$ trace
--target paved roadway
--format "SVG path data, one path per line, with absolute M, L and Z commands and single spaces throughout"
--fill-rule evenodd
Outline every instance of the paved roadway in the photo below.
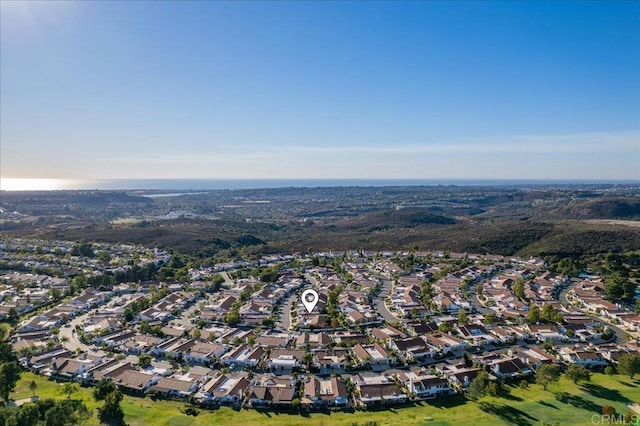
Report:
M 285 302 L 278 307 L 278 319 L 276 323 L 276 328 L 281 330 L 285 332 L 288 332 L 291 326 L 291 309 L 293 305 L 297 303 L 301 293 L 307 286 L 304 283 L 300 288 L 296 290 L 289 296 Z M 317 280 L 313 276 L 309 274 L 305 274 L 305 283 L 309 284 L 310 283 L 316 287 L 318 286 Z
M 78 349 L 85 352 L 90 352 L 93 350 L 88 346 L 78 340 L 75 330 L 76 325 L 81 325 L 89 316 L 90 312 L 82 315 L 75 318 L 69 323 L 60 328 L 59 337 L 62 340 L 64 337 L 66 341 L 62 341 L 62 346 L 66 349 L 71 351 L 75 351 Z
M 570 289 L 577 283 L 573 282 L 563 288 L 559 295 L 559 300 L 563 303 L 571 306 L 575 309 L 582 312 L 587 315 L 591 317 L 596 319 L 602 323 L 606 324 L 613 330 L 616 335 L 616 341 L 619 343 L 624 343 L 626 340 L 626 335 L 630 333 L 600 317 L 590 313 L 585 310 L 575 306 L 571 304 L 567 298 L 567 294 Z
M 294 303 L 298 301 L 299 296 L 296 292 L 291 294 L 287 300 L 279 307 L 278 321 L 276 323 L 276 328 L 277 328 L 285 332 L 289 331 L 291 324 L 291 309 Z
M 375 298 L 374 301 L 374 305 L 378 313 L 386 320 L 391 323 L 398 322 L 402 322 L 407 320 L 401 319 L 394 315 L 388 308 L 385 303 L 385 298 L 390 294 L 393 285 L 393 281 L 388 279 L 383 279 L 383 285 L 381 290 Z
M 479 300 L 478 295 L 476 291 L 476 287 L 481 283 L 474 285 L 470 287 L 469 291 L 472 295 L 468 299 L 475 307 L 477 312 L 484 315 L 490 313 L 497 313 L 490 308 L 485 307 L 481 301 Z M 485 282 L 486 280 L 481 281 Z

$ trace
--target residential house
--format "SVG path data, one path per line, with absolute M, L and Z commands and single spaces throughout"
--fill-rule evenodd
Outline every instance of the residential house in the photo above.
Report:
M 253 407 L 270 406 L 274 407 L 283 406 L 291 406 L 292 402 L 296 397 L 297 383 L 296 379 L 286 378 L 277 378 L 269 376 L 259 376 L 253 380 L 248 393 L 248 402 L 249 406 Z
M 517 357 L 511 357 L 509 358 L 496 360 L 489 365 L 494 375 L 499 379 L 510 379 L 527 376 L 532 374 L 534 370 Z
M 355 386 L 359 401 L 363 405 L 369 407 L 374 406 L 398 404 L 406 402 L 409 398 L 400 387 L 400 386 L 388 377 L 380 374 L 360 374 L 352 378 L 355 382 Z
M 410 395 L 414 395 L 416 398 L 423 399 L 427 399 L 434 398 L 439 395 L 448 394 L 452 393 L 452 391 L 447 380 L 444 378 L 429 374 L 425 374 L 424 370 L 420 369 L 415 371 L 401 372 L 398 374 L 398 378 Z
M 415 337 L 413 338 L 391 340 L 390 347 L 400 352 L 405 359 L 410 361 L 415 360 L 421 360 L 427 358 L 433 358 L 435 355 L 436 349 L 432 346 L 426 343 L 422 338 Z
M 150 387 L 148 391 L 154 391 L 166 397 L 186 398 L 197 391 L 199 383 L 196 381 L 182 380 L 175 378 L 167 378 L 163 377 Z
M 312 401 L 315 406 L 344 407 L 350 406 L 345 382 L 340 377 L 331 377 L 327 379 L 321 379 L 315 376 L 310 376 L 304 384 L 304 390 L 303 397 Z

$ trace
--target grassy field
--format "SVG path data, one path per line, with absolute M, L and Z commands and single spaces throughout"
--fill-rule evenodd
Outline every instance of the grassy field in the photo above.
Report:
M 197 417 L 183 415 L 180 410 L 184 410 L 184 403 L 169 401 L 154 401 L 150 399 L 125 396 L 122 404 L 126 420 L 131 426 L 156 425 L 190 426 L 205 425 L 279 425 L 283 426 L 306 425 L 363 425 L 372 420 L 381 425 L 429 425 L 438 426 L 463 424 L 486 425 L 504 424 L 509 425 L 539 425 L 543 422 L 557 422 L 561 425 L 590 425 L 592 415 L 601 413 L 602 405 L 612 405 L 620 415 L 628 413 L 627 403 L 640 402 L 640 380 L 631 381 L 628 377 L 616 375 L 610 377 L 602 374 L 594 374 L 590 383 L 575 385 L 564 378 L 557 384 L 549 387 L 547 391 L 536 385 L 532 385 L 526 391 L 513 387 L 508 397 L 494 398 L 486 397 L 477 403 L 468 402 L 462 397 L 445 398 L 409 407 L 372 412 L 338 413 L 316 413 L 300 415 L 249 410 L 235 411 L 226 407 L 211 411 L 201 410 Z M 60 392 L 61 384 L 24 372 L 12 397 L 16 400 L 32 397 L 28 384 L 34 379 L 38 385 L 36 395 L 40 397 L 66 398 Z M 94 417 L 89 424 L 98 425 L 95 409 L 99 406 L 91 397 L 91 388 L 80 388 L 79 392 L 73 395 L 73 399 L 82 399 L 90 409 L 94 409 Z

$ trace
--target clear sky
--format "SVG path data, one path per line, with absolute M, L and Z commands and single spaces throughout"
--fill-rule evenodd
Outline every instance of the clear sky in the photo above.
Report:
M 0 29 L 0 129 L 1 177 L 10 178 L 352 178 L 640 179 L 640 1 L 520 2 L 205 2 L 101 1 L 97 2 L 2 1 Z

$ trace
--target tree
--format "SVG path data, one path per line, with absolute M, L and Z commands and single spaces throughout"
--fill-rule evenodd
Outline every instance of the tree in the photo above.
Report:
M 15 415 L 15 424 L 18 426 L 28 426 L 37 425 L 39 421 L 40 417 L 40 413 L 37 406 L 34 404 L 25 404 L 21 406 Z M 9 425 L 9 423 L 6 424 Z
M 542 349 L 550 353 L 556 353 L 555 348 L 554 350 L 554 345 L 553 341 L 545 341 L 541 346 Z
M 5 403 L 9 401 L 9 395 L 13 390 L 20 377 L 21 370 L 18 365 L 15 361 L 0 363 L 0 397 L 4 398 Z
M 225 316 L 225 321 L 228 325 L 232 326 L 236 325 L 239 321 L 240 319 L 239 310 L 237 309 L 231 309 Z
M 619 373 L 627 375 L 633 380 L 634 375 L 640 373 L 640 356 L 633 354 L 625 354 L 620 357 L 618 363 L 618 369 Z
M 77 392 L 79 388 L 77 384 L 73 382 L 65 382 L 60 392 L 67 395 L 67 399 L 71 399 L 72 394 Z
M 220 287 L 225 281 L 224 277 L 220 274 L 215 274 L 213 278 L 213 282 L 215 287 L 217 288 L 221 288 Z
M 8 336 L 7 335 L 8 331 L 4 327 L 0 327 L 0 363 L 8 362 L 12 361 L 16 361 L 16 357 L 13 351 L 10 343 L 6 340 Z
M 616 271 L 610 275 L 606 280 L 605 278 L 604 288 L 607 299 L 613 302 L 618 302 L 622 300 L 632 301 L 635 295 L 635 285 L 633 282 Z
M 13 323 L 17 322 L 19 318 L 18 312 L 17 311 L 15 307 L 11 307 L 9 310 L 8 315 L 8 320 Z
M 93 391 L 93 396 L 96 401 L 104 401 L 104 405 L 98 409 L 98 416 L 101 422 L 111 425 L 124 425 L 124 415 L 120 403 L 122 399 L 122 394 L 113 382 L 107 379 L 102 379 L 96 386 Z
M 542 309 L 540 313 L 540 319 L 542 322 L 553 323 L 560 323 L 563 321 L 563 317 L 560 311 L 552 305 L 545 305 Z
M 604 372 L 605 374 L 610 376 L 614 374 L 615 372 L 614 368 L 610 366 L 606 366 L 608 367 L 605 367 Z
M 579 381 L 590 381 L 591 373 L 586 367 L 575 364 L 571 364 L 565 373 L 565 376 L 574 382 L 575 385 Z
M 278 276 L 278 267 L 274 266 L 274 267 L 265 268 L 260 274 L 260 279 L 262 282 L 269 283 L 274 282 L 277 280 Z
M 134 318 L 134 312 L 131 308 L 126 308 L 128 309 L 125 309 L 123 314 L 125 322 L 131 322 Z
M 480 398 L 485 395 L 488 385 L 490 381 L 487 372 L 481 371 L 475 379 L 471 383 L 465 392 L 465 396 L 472 401 L 476 401 Z
M 535 378 L 537 383 L 541 385 L 545 391 L 547 390 L 547 386 L 553 383 L 559 382 L 560 374 L 559 369 L 556 365 L 542 364 L 538 369 Z
M 473 361 L 470 356 L 467 352 L 464 352 L 463 357 L 464 362 L 467 367 L 472 367 L 473 365 Z
M 525 283 L 524 279 L 520 278 L 517 278 L 515 283 L 513 284 L 512 289 L 514 293 L 519 299 L 524 300 L 526 299 L 525 292 Z
M 144 368 L 150 365 L 152 361 L 152 357 L 148 354 L 143 354 L 138 357 L 138 366 L 142 368 Z
M 447 333 L 451 332 L 453 329 L 452 324 L 446 321 L 444 321 L 438 326 L 438 330 L 442 332 Z
M 117 389 L 116 385 L 110 380 L 106 379 L 103 379 L 97 383 L 93 390 L 93 396 L 96 401 L 103 401 L 108 393 L 116 391 Z
M 495 314 L 491 312 L 484 315 L 484 323 L 490 325 L 492 325 L 496 323 L 497 322 L 497 318 Z
M 108 393 L 105 397 L 103 406 L 98 409 L 99 413 L 98 416 L 101 421 L 110 425 L 124 425 L 124 414 L 120 405 L 123 398 L 122 393 L 116 389 L 115 391 Z
M 468 323 L 468 316 L 466 311 L 464 308 L 459 310 L 458 319 L 458 323 L 459 325 L 463 325 Z
M 525 379 L 520 382 L 519 387 L 522 391 L 525 391 L 529 389 L 529 382 Z
M 75 256 L 94 257 L 95 254 L 93 249 L 93 245 L 90 243 L 86 242 L 82 242 L 82 243 L 74 245 L 71 250 L 70 255 Z
M 201 330 L 196 328 L 192 333 L 192 337 L 196 340 L 198 340 L 200 339 L 202 335 Z
M 45 426 L 52 426 L 71 425 L 75 423 L 75 416 L 72 407 L 60 403 L 56 403 L 53 407 L 46 411 L 45 416 Z
M 36 382 L 34 381 L 36 380 L 32 380 L 29 385 L 29 389 L 31 390 L 34 397 L 35 397 L 35 393 L 38 387 Z
M 93 415 L 93 411 L 88 409 L 84 403 L 82 403 L 78 408 L 77 412 L 76 413 L 78 420 L 78 424 L 81 425 L 88 421 Z
M 485 390 L 487 395 L 488 395 L 495 398 L 499 395 L 500 389 L 497 383 L 495 382 L 489 382 L 487 385 Z
M 307 367 L 308 369 L 313 361 L 313 357 L 312 353 L 307 351 L 307 352 L 304 353 L 303 357 L 303 361 Z
M 539 323 L 540 319 L 540 309 L 536 306 L 531 306 L 529 310 L 527 317 L 527 322 L 531 324 Z

